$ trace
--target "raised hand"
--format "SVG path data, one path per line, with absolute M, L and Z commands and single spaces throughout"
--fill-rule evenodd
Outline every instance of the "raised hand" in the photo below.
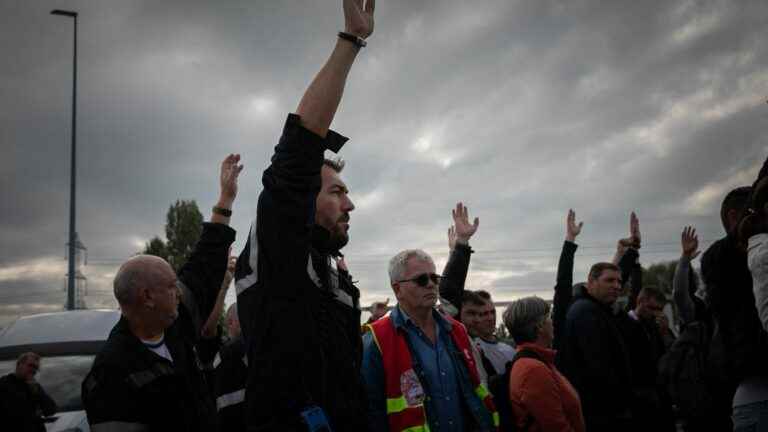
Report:
M 468 209 L 460 202 L 456 204 L 456 208 L 452 210 L 452 217 L 454 221 L 455 235 L 456 237 L 455 242 L 457 243 L 468 244 L 469 239 L 475 234 L 479 226 L 479 218 L 476 217 L 472 223 L 469 222 Z
M 240 158 L 240 154 L 230 154 L 221 162 L 220 175 L 220 203 L 232 205 L 236 197 L 238 189 L 238 177 L 243 168 L 243 165 L 238 165 Z
M 569 209 L 566 222 L 566 240 L 571 242 L 575 242 L 576 237 L 579 235 L 583 226 L 583 222 L 576 223 L 576 217 L 575 212 L 571 209 Z
M 681 237 L 682 256 L 683 256 L 691 260 L 695 259 L 700 253 L 698 249 L 698 239 L 695 228 L 690 226 L 686 226 L 682 232 Z
M 455 226 L 451 225 L 448 230 L 448 240 L 449 250 L 452 251 L 454 250 L 456 241 L 456 235 Z
M 371 35 L 374 29 L 374 18 L 375 0 L 343 0 L 343 6 L 345 21 L 345 32 L 358 36 L 364 39 Z

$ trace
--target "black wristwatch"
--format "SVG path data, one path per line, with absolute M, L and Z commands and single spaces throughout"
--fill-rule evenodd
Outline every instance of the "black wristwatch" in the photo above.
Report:
M 359 48 L 366 47 L 367 43 L 364 39 L 358 36 L 349 33 L 343 32 L 339 32 L 338 35 L 339 38 L 346 40 L 351 42 Z
M 213 206 L 212 210 L 214 214 L 215 213 L 225 217 L 231 217 L 232 213 L 233 212 L 229 209 L 222 208 L 217 206 Z

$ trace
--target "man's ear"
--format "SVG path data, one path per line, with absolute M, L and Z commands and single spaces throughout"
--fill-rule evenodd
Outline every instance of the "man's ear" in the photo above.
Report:
M 152 291 L 147 287 L 142 287 L 138 289 L 137 295 L 137 299 L 140 305 L 142 305 L 148 308 L 154 308 L 155 304 Z
M 400 296 L 400 290 L 401 288 L 399 283 L 397 282 L 393 282 L 391 285 L 392 288 L 395 295 L 395 297 L 399 302 Z

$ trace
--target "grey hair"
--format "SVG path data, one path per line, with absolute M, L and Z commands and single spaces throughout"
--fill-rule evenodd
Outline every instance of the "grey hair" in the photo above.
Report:
M 536 296 L 530 296 L 514 301 L 508 305 L 503 314 L 503 321 L 510 334 L 517 344 L 536 341 L 540 326 L 549 315 L 550 307 L 546 301 Z
M 341 157 L 337 157 L 331 159 L 325 158 L 323 164 L 323 165 L 328 167 L 337 173 L 341 173 L 345 167 L 346 163 Z
M 394 283 L 402 279 L 407 263 L 412 257 L 422 261 L 433 263 L 432 259 L 425 251 L 418 249 L 408 249 L 400 252 L 390 259 L 388 269 L 391 284 Z
M 133 304 L 136 300 L 136 291 L 138 286 L 142 280 L 142 270 L 137 266 L 123 266 L 118 270 L 113 283 L 113 288 L 115 297 L 121 306 L 125 306 Z

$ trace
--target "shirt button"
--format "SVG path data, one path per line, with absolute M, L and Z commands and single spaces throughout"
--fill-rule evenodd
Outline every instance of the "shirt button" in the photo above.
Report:
M 449 401 L 450 399 L 449 395 L 448 397 L 447 395 L 445 399 Z
M 443 371 L 441 371 L 441 375 L 444 376 L 447 374 Z

